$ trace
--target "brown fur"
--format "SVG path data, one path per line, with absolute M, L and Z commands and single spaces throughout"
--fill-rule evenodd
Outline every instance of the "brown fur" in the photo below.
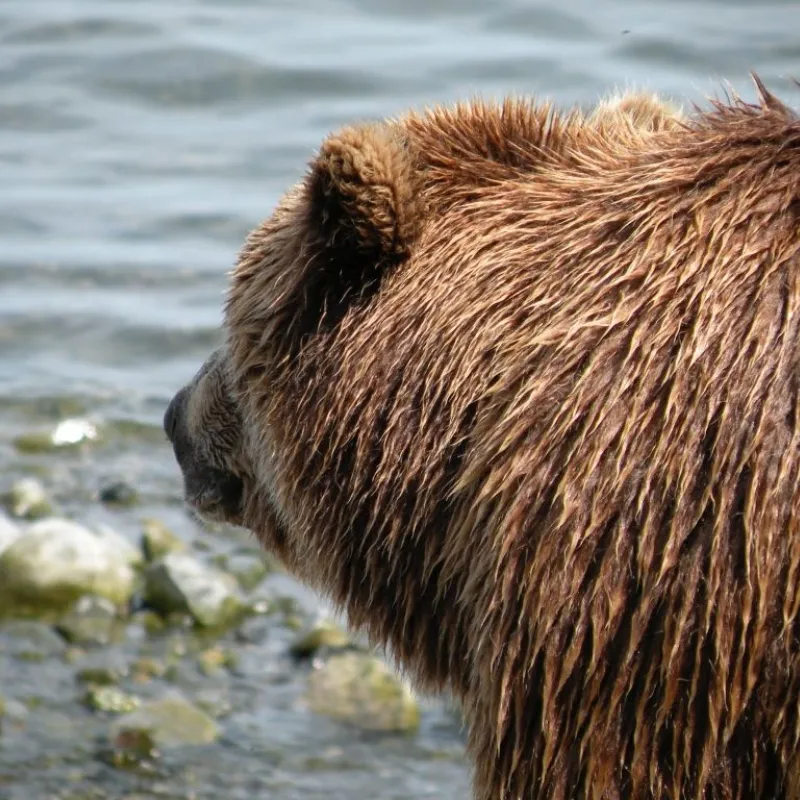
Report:
M 251 466 L 244 521 L 303 579 L 325 592 L 428 689 L 448 687 L 463 702 L 479 800 L 551 798 L 798 798 L 800 721 L 800 122 L 759 84 L 761 103 L 754 107 L 736 99 L 683 119 L 648 97 L 604 104 L 589 118 L 519 101 L 433 111 L 331 136 L 303 181 L 249 238 L 234 274 L 226 312 L 230 366 Z

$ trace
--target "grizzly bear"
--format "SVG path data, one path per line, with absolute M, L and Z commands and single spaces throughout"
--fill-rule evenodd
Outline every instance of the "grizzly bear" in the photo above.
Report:
M 345 129 L 327 137 L 305 176 L 246 241 L 225 304 L 226 343 L 169 406 L 164 423 L 185 477 L 187 501 L 205 514 L 247 527 L 301 579 L 326 594 L 426 690 L 448 689 L 462 702 L 478 800 L 800 798 L 800 121 L 756 79 L 761 100 L 752 105 L 734 96 L 683 116 L 651 97 L 626 96 L 587 115 L 519 100 L 461 105 Z

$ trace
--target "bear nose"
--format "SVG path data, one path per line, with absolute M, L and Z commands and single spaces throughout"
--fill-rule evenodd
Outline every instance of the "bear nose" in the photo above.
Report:
M 172 399 L 167 408 L 163 420 L 163 428 L 170 442 L 174 442 L 175 431 L 177 426 L 179 407 L 186 389 L 181 389 Z

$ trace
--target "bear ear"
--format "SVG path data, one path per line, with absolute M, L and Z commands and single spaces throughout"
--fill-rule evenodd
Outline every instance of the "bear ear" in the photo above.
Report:
M 343 259 L 339 266 L 345 272 L 350 272 L 350 282 L 359 283 L 359 265 L 368 271 L 406 258 L 416 238 L 423 218 L 414 161 L 399 132 L 387 126 L 367 126 L 359 128 L 347 128 L 326 140 L 312 166 L 307 186 L 312 228 L 319 234 L 321 245 L 331 257 Z M 362 287 L 353 285 L 347 288 L 358 290 Z

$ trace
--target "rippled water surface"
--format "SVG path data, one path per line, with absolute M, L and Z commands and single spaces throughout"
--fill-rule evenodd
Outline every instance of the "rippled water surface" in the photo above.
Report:
M 103 518 L 134 538 L 142 513 L 157 513 L 188 538 L 198 535 L 180 505 L 180 478 L 158 427 L 167 400 L 216 343 L 227 273 L 245 236 L 298 176 L 325 132 L 347 122 L 475 95 L 538 94 L 565 104 L 587 104 L 614 87 L 637 84 L 693 101 L 721 91 L 724 79 L 751 98 L 750 69 L 795 107 L 799 96 L 790 79 L 800 76 L 800 7 L 795 0 L 760 2 L 685 1 L 539 2 L 516 0 L 350 0 L 275 1 L 212 0 L 3 0 L 0 4 L 0 483 L 35 472 L 68 512 L 85 519 Z M 468 793 L 458 725 L 435 704 L 427 714 L 416 739 L 374 739 L 301 715 L 269 681 L 271 650 L 262 650 L 264 682 L 255 668 L 243 688 L 251 714 L 230 720 L 223 742 L 196 764 L 197 785 L 173 796 L 303 798 L 462 798 Z M 5 763 L 0 739 L 0 797 L 62 797 L 62 770 L 41 760 L 44 752 L 59 752 L 51 730 Z M 75 415 L 88 415 L 106 427 L 102 445 L 75 454 L 23 455 L 12 446 L 15 436 Z M 119 478 L 135 486 L 142 503 L 135 511 L 112 511 L 95 502 L 99 487 Z M 111 798 L 158 791 L 115 780 L 102 771 L 76 780 L 81 791 L 94 782 Z M 345 751 L 346 766 L 304 769 L 302 756 Z M 20 678 L 11 672 L 0 676 L 0 689 Z M 206 533 L 211 550 L 227 545 Z

